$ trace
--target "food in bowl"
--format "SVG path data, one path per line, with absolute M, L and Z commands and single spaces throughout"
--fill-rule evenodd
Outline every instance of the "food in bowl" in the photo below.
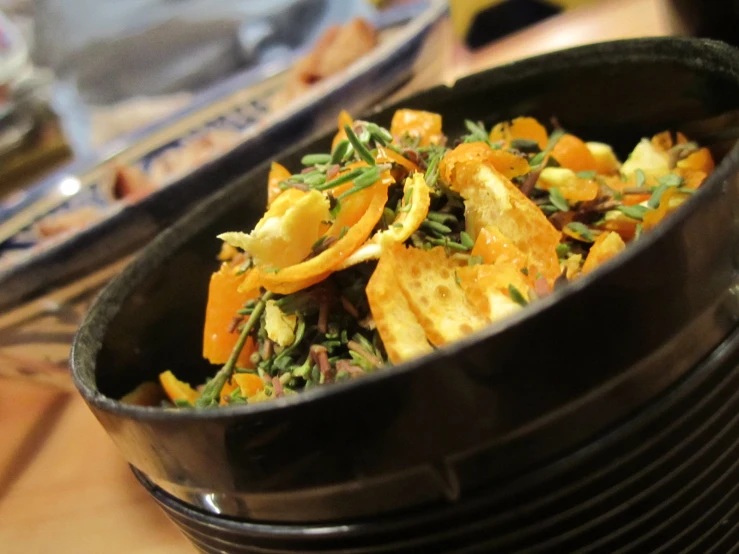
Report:
M 203 356 L 222 368 L 197 389 L 167 370 L 159 378 L 169 406 L 201 408 L 264 401 L 325 384 L 352 380 L 428 353 L 500 321 L 604 264 L 658 225 L 696 192 L 715 167 L 711 153 L 679 133 L 664 132 L 640 140 L 622 164 L 609 144 L 585 141 L 557 126 L 551 131 L 534 118 L 520 117 L 494 125 L 489 131 L 480 123 L 465 121 L 468 133 L 451 142 L 443 132 L 440 114 L 404 109 L 396 111 L 389 130 L 369 121 L 354 121 L 343 111 L 330 153 L 307 154 L 296 173 L 274 162 L 268 177 L 268 210 L 251 232 L 235 231 L 221 234 L 220 268 L 211 276 L 203 337 Z M 136 393 L 126 398 L 136 403 Z

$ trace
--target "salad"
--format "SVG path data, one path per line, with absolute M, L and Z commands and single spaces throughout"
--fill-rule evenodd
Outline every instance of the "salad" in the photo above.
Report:
M 203 337 L 203 356 L 219 368 L 199 387 L 182 381 L 169 369 L 159 375 L 168 406 L 199 408 L 265 401 L 323 385 L 356 379 L 425 354 L 475 332 L 522 309 L 593 270 L 650 231 L 694 194 L 714 168 L 712 154 L 680 133 L 665 132 L 640 140 L 623 164 L 608 144 L 584 141 L 553 122 L 551 131 L 533 117 L 521 117 L 486 128 L 479 122 L 465 121 L 468 133 L 455 140 L 444 135 L 440 114 L 404 109 L 396 111 L 389 130 L 369 121 L 354 121 L 342 111 L 330 152 L 304 155 L 301 167 L 287 168 L 273 162 L 268 181 L 268 208 L 252 231 L 238 230 L 221 234 L 220 267 L 211 276 Z M 136 390 L 126 400 L 136 402 Z

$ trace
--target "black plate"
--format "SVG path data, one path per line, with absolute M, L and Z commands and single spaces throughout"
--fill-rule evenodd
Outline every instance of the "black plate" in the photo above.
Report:
M 255 520 L 293 522 L 338 521 L 423 506 L 463 502 L 482 487 L 497 488 L 581 446 L 641 410 L 685 375 L 733 330 L 739 319 L 739 304 L 733 288 L 739 257 L 738 179 L 739 149 L 727 150 L 734 142 L 730 122 L 739 105 L 739 59 L 735 50 L 720 43 L 687 39 L 647 39 L 594 45 L 530 59 L 468 77 L 451 88 L 438 87 L 403 101 L 402 105 L 443 113 L 447 134 L 460 132 L 464 117 L 492 122 L 526 113 L 546 120 L 555 114 L 566 128 L 585 138 L 610 142 L 625 154 L 639 138 L 664 129 L 700 130 L 724 161 L 686 207 L 615 260 L 514 317 L 426 357 L 352 383 L 322 388 L 268 403 L 209 411 L 169 411 L 120 405 L 114 399 L 167 368 L 197 383 L 213 372 L 200 353 L 207 285 L 219 244 L 215 236 L 224 230 L 249 229 L 264 212 L 267 163 L 221 190 L 163 234 L 102 293 L 79 332 L 70 357 L 75 381 L 86 401 L 131 464 L 162 490 L 202 510 Z M 326 150 L 330 135 L 299 145 L 279 160 L 294 168 L 304 152 Z M 386 125 L 397 105 L 367 116 Z

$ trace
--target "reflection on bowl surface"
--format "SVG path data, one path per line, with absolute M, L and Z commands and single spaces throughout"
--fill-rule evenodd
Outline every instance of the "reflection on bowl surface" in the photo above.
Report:
M 734 331 L 739 315 L 734 297 L 738 152 L 732 150 L 731 115 L 739 106 L 739 61 L 734 50 L 717 43 L 680 39 L 649 39 L 590 46 L 528 60 L 468 77 L 451 88 L 438 87 L 403 101 L 403 106 L 438 112 L 451 124 L 468 119 L 489 122 L 524 114 L 544 119 L 555 113 L 566 128 L 581 136 L 599 137 L 625 152 L 635 138 L 667 128 L 683 131 L 710 146 L 720 165 L 685 209 L 624 253 L 618 262 L 585 278 L 505 324 L 397 368 L 352 382 L 260 404 L 204 411 L 171 411 L 122 405 L 114 400 L 165 369 L 176 369 L 187 381 L 202 382 L 212 369 L 201 357 L 201 333 L 208 281 L 219 246 L 213 237 L 224 231 L 251 227 L 263 213 L 267 164 L 212 196 L 158 239 L 103 292 L 86 319 L 73 347 L 72 364 L 77 387 L 129 462 L 155 486 L 160 502 L 166 493 L 198 508 L 167 510 L 184 528 L 201 521 L 200 531 L 188 533 L 207 551 L 217 551 L 217 540 L 201 536 L 209 524 L 233 530 L 234 522 L 211 523 L 204 514 L 208 512 L 265 522 L 339 522 L 401 510 L 418 515 L 397 524 L 419 526 L 437 514 L 456 533 L 471 512 L 488 535 L 465 531 L 463 545 L 500 543 L 500 551 L 523 551 L 566 536 L 570 552 L 594 543 L 606 551 L 653 540 L 647 552 L 678 534 L 650 535 L 661 524 L 675 530 L 678 520 L 695 522 L 685 544 L 728 538 L 735 521 L 719 532 L 715 526 L 729 513 L 736 469 L 726 461 L 736 442 L 727 435 L 734 421 L 718 408 L 733 403 Z M 325 150 L 329 136 L 293 148 L 279 160 L 294 168 L 305 153 Z M 681 458 L 668 453 L 694 438 L 703 441 L 682 474 Z M 258 526 L 231 536 L 239 544 L 257 544 L 254 533 L 270 533 Z M 715 509 L 701 521 L 685 520 L 709 496 Z M 683 498 L 684 484 L 701 481 L 705 496 Z M 503 519 L 520 517 L 531 524 L 515 523 L 516 537 L 508 536 Z M 371 116 L 387 126 L 395 105 Z M 272 543 L 273 551 L 301 551 L 298 545 Z M 628 530 L 630 524 L 651 526 L 637 537 Z M 531 528 L 538 519 L 560 523 Z M 575 477 L 590 473 L 593 478 L 582 484 Z

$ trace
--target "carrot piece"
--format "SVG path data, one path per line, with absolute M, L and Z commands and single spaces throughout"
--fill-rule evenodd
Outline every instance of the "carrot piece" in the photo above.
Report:
M 511 142 L 518 139 L 526 139 L 535 141 L 542 150 L 547 147 L 548 139 L 548 134 L 544 126 L 534 118 L 530 117 L 519 117 L 510 122 L 506 121 L 498 123 L 491 130 L 488 137 L 491 143 L 502 142 L 504 147 L 509 147 Z
M 715 168 L 715 163 L 711 154 L 707 148 L 701 148 L 684 159 L 677 162 L 677 167 L 680 169 L 697 171 L 701 171 L 709 175 Z
M 651 210 L 644 214 L 643 221 L 643 227 L 645 231 L 653 228 L 672 212 L 676 210 L 679 206 L 687 197 L 687 195 L 678 191 L 676 187 L 670 187 L 662 195 L 659 206 L 655 209 Z
M 275 198 L 283 192 L 279 185 L 283 181 L 289 178 L 291 174 L 288 169 L 276 162 L 272 162 L 268 178 L 268 206 L 271 205 Z
M 168 370 L 159 374 L 159 378 L 160 384 L 171 401 L 175 402 L 179 400 L 184 400 L 193 404 L 200 394 L 191 387 L 188 383 L 178 380 L 170 370 Z
M 248 398 L 256 394 L 264 389 L 265 385 L 264 381 L 257 375 L 248 373 L 237 373 L 233 375 L 232 379 L 241 390 L 242 396 Z
M 548 141 L 548 134 L 544 126 L 534 118 L 530 117 L 520 117 L 513 120 L 509 128 L 509 132 L 510 140 L 525 139 L 536 141 L 542 150 L 546 148 Z
M 429 144 L 437 144 L 440 140 L 442 136 L 442 118 L 440 114 L 420 110 L 400 109 L 394 113 L 391 123 L 390 133 L 397 139 L 407 133 L 411 136 L 420 138 L 420 146 L 425 146 Z
M 598 165 L 595 159 L 585 143 L 576 136 L 569 134 L 565 134 L 559 140 L 552 150 L 551 155 L 561 166 L 572 170 L 576 172 L 587 171 L 597 171 Z
M 615 232 L 605 232 L 598 236 L 593 244 L 583 265 L 582 270 L 582 274 L 587 274 L 624 250 L 626 246 L 620 235 Z
M 229 264 L 223 264 L 220 269 L 211 275 L 203 336 L 203 356 L 213 364 L 222 364 L 227 361 L 238 338 L 238 331 L 229 332 L 233 320 L 246 301 L 255 298 L 258 294 L 258 288 L 253 288 L 239 293 L 239 286 L 245 278 L 235 274 L 234 267 Z M 253 352 L 253 341 L 246 344 L 237 361 L 238 367 L 248 367 L 250 357 Z

